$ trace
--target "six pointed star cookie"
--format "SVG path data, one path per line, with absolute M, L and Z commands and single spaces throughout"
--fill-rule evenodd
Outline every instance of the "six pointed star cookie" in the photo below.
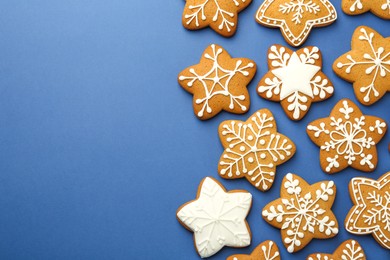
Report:
M 363 105 L 370 105 L 376 102 L 388 91 L 390 91 L 390 38 L 384 38 L 374 30 L 368 27 L 362 26 L 356 29 L 352 38 L 352 50 L 339 57 L 333 64 L 333 69 L 337 75 L 345 80 L 353 83 L 354 91 L 357 98 Z
M 334 237 L 338 232 L 338 224 L 336 218 L 331 210 L 332 205 L 336 195 L 336 187 L 333 181 L 324 181 L 311 185 L 297 175 L 289 173 L 285 177 L 282 182 L 280 198 L 272 202 L 265 206 L 262 213 L 263 217 L 268 223 L 277 228 L 281 229 L 281 234 L 283 242 L 289 253 L 297 252 L 303 248 L 314 238 L 325 239 Z
M 257 246 L 253 252 L 249 255 L 245 255 L 241 254 L 237 255 L 233 255 L 227 258 L 227 260 L 280 260 L 280 255 L 279 250 L 277 246 L 273 241 L 267 240 Z
M 321 71 L 322 63 L 321 51 L 316 47 L 306 47 L 295 52 L 280 45 L 272 45 L 268 52 L 268 61 L 269 71 L 262 79 L 259 83 L 257 91 L 260 96 L 271 101 L 281 102 L 283 108 L 291 120 L 300 120 L 305 116 L 309 109 L 312 102 L 318 102 L 328 99 L 334 93 L 334 88 L 326 75 Z
M 308 256 L 307 260 L 340 260 L 338 259 L 347 260 L 366 260 L 366 257 L 364 252 L 362 248 L 358 242 L 354 240 L 347 240 L 340 245 L 333 254 L 315 253 Z
M 238 19 L 238 13 L 244 9 L 250 4 L 252 0 L 187 0 L 183 13 L 182 22 L 184 27 L 191 30 L 197 30 L 209 26 L 218 33 L 224 36 L 229 37 L 233 35 L 236 31 Z
M 312 141 L 320 147 L 320 160 L 321 168 L 326 172 L 330 174 L 336 173 L 350 166 L 361 171 L 370 172 L 376 168 L 378 159 L 377 156 L 376 144 L 382 139 L 387 129 L 387 124 L 380 118 L 372 116 L 363 115 L 359 108 L 351 101 L 347 99 L 343 99 L 336 104 L 329 117 L 316 120 L 310 123 L 307 128 L 307 133 Z
M 370 11 L 379 17 L 383 18 L 384 19 L 390 19 L 390 0 L 342 0 L 342 9 L 346 14 L 353 15 L 357 15 Z
M 258 189 L 264 191 L 270 189 L 274 181 L 276 166 L 285 162 L 293 156 L 296 150 L 294 143 L 288 138 L 277 132 L 277 127 L 272 113 L 266 109 L 262 109 L 253 114 L 246 122 L 231 120 L 222 122 L 219 127 L 219 133 L 220 139 L 225 150 L 220 159 L 218 170 L 221 177 L 228 179 L 245 178 Z
M 179 74 L 178 79 L 179 83 L 185 90 L 194 95 L 193 102 L 194 111 L 198 118 L 202 120 L 206 120 L 213 117 L 223 110 L 234 113 L 241 114 L 248 111 L 250 104 L 250 100 L 247 86 L 254 76 L 256 72 L 256 66 L 253 61 L 245 58 L 231 58 L 227 51 L 217 45 L 211 44 L 204 52 L 199 64 L 190 67 L 184 70 Z
M 320 27 L 328 25 L 334 22 L 337 18 L 336 8 L 327 0 L 265 0 L 258 10 L 256 16 L 257 22 L 268 27 L 279 27 L 286 41 L 293 46 L 299 46 L 304 43 L 310 32 L 313 27 Z
M 180 207 L 177 211 L 177 217 L 180 223 L 188 229 L 194 232 L 194 240 L 197 251 L 202 258 L 212 256 L 225 246 L 236 247 L 245 247 L 250 245 L 251 239 L 250 229 L 245 219 L 251 207 L 252 201 L 252 195 L 246 191 L 242 190 L 235 190 L 227 192 L 221 184 L 213 178 L 207 177 L 201 183 L 199 187 L 196 200 L 188 202 Z
M 386 249 L 390 249 L 390 172 L 389 172 L 380 177 L 378 181 L 366 178 L 353 178 L 350 183 L 349 188 L 351 198 L 354 205 L 348 214 L 345 220 L 345 226 L 348 232 L 357 235 L 361 235 L 372 234 L 378 243 Z

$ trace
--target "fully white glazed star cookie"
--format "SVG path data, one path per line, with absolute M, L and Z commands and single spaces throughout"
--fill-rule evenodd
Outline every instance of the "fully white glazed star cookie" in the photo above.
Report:
M 177 218 L 182 225 L 194 233 L 195 246 L 199 254 L 202 258 L 209 257 L 215 254 L 225 246 L 234 247 L 245 247 L 249 245 L 251 241 L 251 235 L 249 226 L 245 219 L 251 207 L 252 201 L 252 195 L 246 191 L 242 190 L 235 190 L 227 192 L 219 182 L 210 177 L 206 177 L 201 183 L 198 190 L 197 199 L 189 202 L 181 206 L 177 212 Z

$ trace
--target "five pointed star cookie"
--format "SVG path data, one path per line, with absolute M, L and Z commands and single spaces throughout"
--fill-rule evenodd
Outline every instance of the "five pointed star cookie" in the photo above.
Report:
M 390 19 L 390 0 L 342 0 L 342 9 L 346 14 L 353 15 L 357 15 L 370 11 L 379 17 L 383 18 L 384 19 Z
M 308 256 L 307 260 L 340 260 L 338 259 L 347 260 L 366 260 L 366 257 L 364 252 L 362 248 L 358 242 L 354 240 L 347 240 L 340 245 L 333 254 L 315 253 Z
M 268 52 L 268 62 L 269 70 L 259 83 L 257 91 L 260 96 L 271 101 L 281 102 L 283 108 L 291 120 L 300 120 L 305 116 L 309 109 L 312 102 L 317 102 L 325 100 L 332 96 L 334 91 L 332 84 L 326 75 L 321 71 L 322 63 L 321 51 L 316 47 L 306 47 L 295 52 L 280 45 L 272 45 Z
M 252 195 L 246 191 L 242 190 L 235 190 L 227 192 L 221 184 L 213 178 L 207 177 L 200 184 L 197 195 L 197 199 L 189 202 L 181 206 L 177 212 L 177 217 L 180 223 L 188 229 L 194 232 L 194 240 L 197 251 L 202 258 L 212 256 L 225 246 L 236 247 L 245 247 L 251 244 L 251 235 L 249 227 L 245 219 L 251 207 L 252 201 Z
M 348 232 L 357 235 L 361 235 L 372 234 L 378 243 L 386 249 L 390 249 L 390 172 L 389 172 L 380 177 L 378 181 L 366 178 L 353 178 L 350 183 L 349 188 L 352 201 L 354 205 L 348 214 L 345 220 L 345 226 Z
M 227 258 L 227 260 L 280 260 L 280 255 L 279 250 L 277 246 L 273 241 L 267 240 L 258 245 L 253 252 L 249 255 L 245 255 L 241 254 L 237 255 L 233 255 Z
M 326 172 L 330 174 L 336 173 L 350 166 L 358 170 L 369 172 L 373 171 L 377 165 L 377 154 L 376 145 L 383 137 L 387 129 L 387 124 L 380 118 L 372 116 L 364 115 L 354 103 L 348 99 L 343 99 L 336 104 L 329 117 L 316 120 L 310 123 L 307 128 L 307 133 L 312 141 L 320 148 L 320 160 L 321 168 Z
M 245 113 L 249 109 L 250 103 L 249 93 L 246 87 L 255 75 L 256 71 L 256 66 L 253 61 L 245 58 L 231 58 L 227 51 L 217 45 L 211 44 L 204 52 L 199 64 L 190 67 L 184 70 L 179 74 L 178 79 L 179 83 L 185 90 L 194 95 L 193 102 L 194 111 L 197 117 L 202 120 L 206 120 L 213 117 L 223 110 L 234 113 L 239 114 Z
M 357 98 L 363 105 L 370 105 L 380 100 L 383 95 L 390 90 L 390 38 L 384 38 L 374 30 L 365 26 L 361 26 L 356 29 L 352 38 L 352 50 L 339 57 L 333 64 L 333 69 L 337 75 L 345 80 L 353 83 L 354 91 Z
M 197 30 L 209 26 L 218 33 L 224 36 L 229 37 L 233 35 L 236 31 L 238 20 L 238 13 L 247 7 L 253 0 L 187 0 L 183 13 L 182 22 L 184 27 L 191 30 Z
M 295 154 L 296 148 L 293 142 L 285 136 L 277 132 L 277 127 L 272 113 L 266 109 L 262 109 L 253 114 L 246 122 L 231 120 L 222 122 L 219 127 L 219 133 L 220 139 L 225 150 L 220 159 L 218 170 L 221 177 L 228 179 L 245 178 L 259 190 L 264 191 L 270 189 L 274 181 L 275 176 L 276 166 L 281 164 L 287 161 Z
M 334 237 L 338 232 L 338 225 L 337 220 L 331 209 L 336 193 L 336 187 L 333 181 L 324 181 L 311 185 L 297 175 L 289 173 L 285 177 L 282 182 L 280 198 L 272 202 L 265 206 L 262 213 L 263 217 L 268 223 L 277 228 L 281 229 L 281 234 L 283 242 L 289 253 L 297 252 L 303 248 L 314 238 L 325 239 Z
M 334 22 L 337 18 L 336 8 L 327 0 L 265 0 L 258 10 L 256 16 L 257 22 L 268 27 L 279 27 L 286 41 L 291 45 L 296 47 L 301 45 L 304 43 L 313 27 L 320 27 L 328 25 Z

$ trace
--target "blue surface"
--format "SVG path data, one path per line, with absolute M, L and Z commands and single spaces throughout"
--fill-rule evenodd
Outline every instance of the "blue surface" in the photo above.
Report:
M 378 245 L 372 236 L 357 237 L 347 233 L 343 227 L 344 219 L 352 205 L 348 193 L 348 181 L 355 176 L 379 177 L 390 169 L 390 155 L 387 149 L 390 139 L 389 132 L 378 146 L 379 164 L 375 172 L 368 174 L 349 169 L 332 176 L 323 173 L 319 165 L 319 149 L 309 139 L 305 132 L 306 125 L 317 118 L 327 116 L 339 99 L 347 97 L 357 102 L 351 85 L 337 77 L 330 68 L 336 58 L 349 50 L 352 32 L 358 25 L 367 25 L 390 37 L 390 21 L 382 20 L 370 14 L 353 17 L 342 14 L 338 1 L 334 1 L 340 18 L 331 26 L 313 30 L 305 45 L 317 45 L 323 52 L 324 71 L 331 79 L 336 88 L 335 95 L 327 101 L 313 104 L 310 111 L 303 120 L 297 123 L 288 119 L 279 105 L 260 98 L 256 93 L 256 84 L 267 71 L 266 54 L 268 47 L 275 43 L 286 44 L 278 30 L 265 28 L 255 23 L 254 14 L 262 1 L 256 0 L 240 14 L 237 34 L 233 38 L 225 39 L 209 29 L 193 32 L 185 30 L 180 23 L 185 1 L 85 0 L 55 1 L 51 0 L 13 1 L 0 1 L 0 259 L 199 259 L 194 249 L 192 235 L 176 221 L 175 212 L 180 205 L 195 198 L 199 182 L 206 176 L 216 177 L 229 189 L 246 189 L 254 195 L 253 206 L 248 219 L 253 235 L 252 246 L 242 249 L 226 248 L 210 259 L 224 259 L 232 253 L 250 253 L 262 240 L 273 239 L 280 248 L 283 259 L 302 259 L 315 251 L 332 252 L 343 241 L 350 238 L 357 239 L 363 246 L 369 259 L 390 259 L 390 253 Z M 268 108 L 275 114 L 280 132 L 288 135 L 297 144 L 297 152 L 293 159 L 278 168 L 275 184 L 269 192 L 263 193 L 255 189 L 244 179 L 233 181 L 222 180 L 217 174 L 217 163 L 223 150 L 218 138 L 217 127 L 223 121 L 229 119 L 244 120 L 259 108 Z M 311 183 L 323 180 L 334 180 L 337 185 L 337 197 L 333 208 L 341 227 L 337 238 L 326 240 L 314 240 L 301 252 L 290 255 L 282 245 L 279 230 L 268 225 L 261 217 L 261 209 L 270 201 L 278 198 L 281 181 L 287 172 L 297 173 Z M 249 112 L 244 115 L 233 115 L 225 112 L 206 122 L 202 122 L 193 115 L 192 96 L 181 89 L 176 80 L 177 74 L 186 67 L 197 63 L 203 50 L 211 43 L 222 44 L 234 57 L 247 57 L 255 60 L 260 69 L 249 87 L 252 104 Z M 364 113 L 381 117 L 390 123 L 390 93 L 370 108 L 359 105 Z

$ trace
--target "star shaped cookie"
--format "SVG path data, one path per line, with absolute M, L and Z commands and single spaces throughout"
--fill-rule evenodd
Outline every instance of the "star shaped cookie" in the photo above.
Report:
M 184 27 L 190 30 L 197 30 L 209 26 L 218 33 L 226 37 L 230 37 L 236 32 L 238 20 L 238 13 L 247 7 L 253 0 L 186 0 L 186 4 L 183 12 L 182 21 Z
M 277 132 L 277 128 L 275 120 L 271 112 L 266 109 L 261 109 L 254 114 L 245 122 L 234 120 L 230 120 L 222 122 L 219 127 L 219 136 L 222 144 L 225 149 L 219 161 L 218 172 L 222 178 L 230 179 L 245 178 L 259 190 L 265 191 L 271 188 L 275 178 L 276 166 L 281 164 L 287 161 L 295 154 L 296 148 L 293 142 L 285 136 Z
M 347 260 L 366 260 L 366 257 L 364 252 L 362 248 L 358 242 L 354 240 L 347 240 L 340 245 L 333 254 L 315 253 L 308 256 L 307 260 L 340 260 L 338 259 Z
M 376 145 L 383 137 L 387 129 L 387 124 L 380 118 L 372 116 L 364 115 L 354 103 L 348 99 L 343 99 L 336 104 L 329 117 L 316 120 L 310 123 L 307 128 L 307 133 L 312 141 L 320 148 L 320 161 L 321 167 L 326 173 L 333 174 L 341 171 L 350 166 L 358 170 L 368 172 L 372 172 L 376 168 L 378 160 L 377 155 Z
M 334 62 L 333 67 L 334 72 L 340 77 L 349 82 L 353 82 L 354 91 L 357 98 L 363 105 L 371 105 L 379 101 L 386 92 L 390 91 L 390 38 L 384 38 L 374 30 L 365 26 L 361 26 L 356 29 L 352 37 L 352 50 L 342 55 Z
M 342 0 L 342 9 L 346 14 L 351 15 L 357 15 L 370 11 L 379 17 L 383 18 L 384 19 L 390 19 L 390 0 Z
M 267 240 L 258 245 L 253 252 L 249 255 L 237 254 L 239 255 L 233 255 L 227 258 L 227 260 L 281 260 L 279 250 L 277 246 L 273 241 Z
M 337 18 L 336 10 L 329 0 L 265 0 L 257 11 L 256 18 L 257 22 L 268 27 L 279 27 L 285 40 L 291 45 L 296 47 L 301 45 L 304 43 L 313 27 L 322 27 L 333 23 Z
M 336 187 L 333 181 L 324 181 L 311 185 L 297 175 L 288 173 L 283 180 L 279 199 L 275 200 L 264 207 L 262 214 L 265 221 L 277 228 L 281 229 L 281 234 L 283 242 L 289 253 L 293 253 L 303 249 L 313 238 L 324 239 L 331 238 L 338 234 L 338 224 L 336 218 L 331 210 L 332 205 L 336 195 Z
M 251 235 L 249 226 L 245 219 L 251 207 L 252 201 L 252 195 L 246 191 L 242 190 L 234 190 L 227 192 L 223 186 L 219 182 L 212 178 L 206 177 L 200 184 L 197 195 L 197 199 L 189 202 L 181 206 L 177 211 L 177 218 L 182 225 L 194 233 L 194 240 L 197 251 L 202 258 L 212 256 L 225 246 L 234 247 L 245 247 L 251 244 Z
M 390 172 L 389 172 L 380 177 L 378 181 L 366 178 L 353 178 L 350 183 L 349 188 L 351 198 L 354 205 L 348 214 L 345 220 L 345 226 L 347 231 L 356 235 L 363 235 L 372 234 L 377 242 L 383 247 L 390 250 Z
M 317 102 L 325 100 L 333 95 L 334 89 L 328 77 L 321 71 L 322 67 L 322 58 L 320 50 L 316 47 L 305 47 L 295 52 L 280 45 L 272 45 L 268 51 L 268 65 L 270 69 L 258 84 L 257 93 L 264 98 L 273 101 L 280 102 L 287 115 L 293 120 L 300 120 L 305 116 L 313 102 Z
M 233 113 L 242 114 L 248 111 L 250 104 L 250 99 L 247 86 L 255 75 L 256 71 L 256 65 L 252 60 L 244 58 L 231 58 L 227 51 L 218 45 L 212 44 L 204 52 L 199 64 L 190 67 L 182 71 L 178 77 L 178 82 L 185 90 L 194 95 L 193 102 L 194 111 L 197 117 L 202 120 L 206 120 L 213 117 L 223 110 Z

